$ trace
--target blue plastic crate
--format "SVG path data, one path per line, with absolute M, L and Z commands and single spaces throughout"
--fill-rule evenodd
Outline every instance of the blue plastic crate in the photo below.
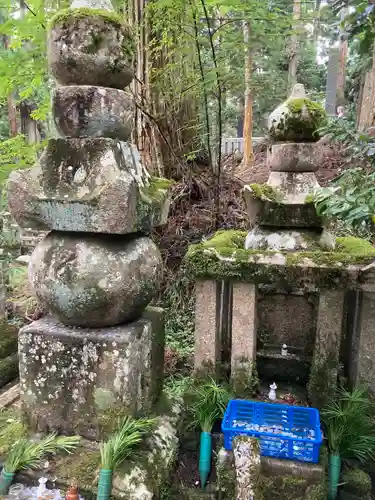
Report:
M 277 404 L 271 404 L 240 400 L 231 400 L 228 405 L 222 423 L 222 429 L 224 436 L 224 448 L 232 451 L 232 439 L 238 435 L 248 435 L 259 439 L 261 455 L 306 462 L 318 463 L 319 459 L 319 451 L 323 439 L 320 427 L 320 417 L 318 409 Z

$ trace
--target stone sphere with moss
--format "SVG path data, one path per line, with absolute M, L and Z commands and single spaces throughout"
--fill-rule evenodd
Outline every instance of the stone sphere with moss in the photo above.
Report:
M 272 113 L 269 118 L 268 125 L 269 132 L 271 139 L 277 142 L 315 142 L 320 139 L 318 131 L 326 122 L 327 118 L 327 114 L 322 106 L 306 97 L 305 90 L 303 85 L 298 84 L 294 86 L 291 96 Z

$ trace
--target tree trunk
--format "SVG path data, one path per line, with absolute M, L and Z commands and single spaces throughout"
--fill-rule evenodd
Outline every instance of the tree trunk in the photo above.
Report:
M 14 102 L 13 95 L 10 93 L 7 98 L 8 116 L 9 128 L 11 137 L 15 137 L 18 133 L 18 129 L 17 118 L 16 108 Z M 9 46 L 9 40 L 7 35 L 3 35 L 3 45 L 5 50 L 8 50 Z
M 243 166 L 251 166 L 253 162 L 253 146 L 252 142 L 253 124 L 253 104 L 252 81 L 252 68 L 253 56 L 251 44 L 251 21 L 244 21 L 243 26 L 245 53 L 245 97 L 244 120 L 243 132 L 244 144 L 244 149 Z
M 337 82 L 337 89 L 336 93 L 337 99 L 337 105 L 342 106 L 345 102 L 345 74 L 346 64 L 348 49 L 348 41 L 344 38 L 344 34 L 341 30 L 340 37 L 340 48 L 339 46 L 340 51 L 339 68 Z M 343 21 L 346 16 L 348 12 L 348 8 L 343 8 L 341 11 L 341 21 Z
M 299 34 L 294 31 L 300 29 L 301 7 L 301 0 L 293 0 L 293 32 L 291 36 L 290 42 L 289 57 L 288 82 L 288 94 L 296 82 L 296 78 L 298 65 L 298 44 Z
M 316 16 L 314 22 L 314 30 L 313 35 L 315 42 L 317 42 L 319 34 L 320 19 L 319 18 L 320 14 L 319 14 L 322 1 L 323 0 L 316 0 L 315 5 L 315 10 L 314 8 L 315 16 Z

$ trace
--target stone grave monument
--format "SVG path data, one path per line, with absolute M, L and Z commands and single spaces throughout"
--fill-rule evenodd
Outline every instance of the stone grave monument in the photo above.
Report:
M 210 239 L 189 248 L 186 261 L 197 279 L 196 290 L 195 371 L 208 371 L 219 377 L 230 377 L 237 394 L 251 396 L 259 378 L 268 384 L 282 381 L 296 388 L 308 389 L 310 403 L 320 408 L 331 398 L 336 386 L 341 365 L 345 371 L 340 373 L 354 381 L 360 380 L 372 387 L 375 353 L 372 347 L 370 322 L 374 316 L 370 311 L 374 295 L 367 293 L 355 313 L 347 294 L 373 291 L 375 249 L 369 242 L 353 237 L 336 238 L 325 229 L 325 222 L 316 212 L 313 198 L 315 189 L 319 187 L 315 174 L 321 163 L 321 151 L 316 131 L 325 119 L 324 108 L 306 98 L 303 86 L 296 85 L 290 98 L 269 116 L 269 130 L 273 143 L 268 153 L 270 175 L 267 184 L 245 186 L 244 195 L 252 228 L 248 233 L 234 230 L 220 231 Z M 371 351 L 365 354 L 365 339 Z
M 30 259 L 29 278 L 38 299 L 51 314 L 21 329 L 19 336 L 20 381 L 22 410 L 31 429 L 35 431 L 54 431 L 79 434 L 89 439 L 99 440 L 117 424 L 119 416 L 149 409 L 162 389 L 164 350 L 163 310 L 147 307 L 159 284 L 162 268 L 160 252 L 149 236 L 152 227 L 165 223 L 170 203 L 170 181 L 151 177 L 142 165 L 138 151 L 129 143 L 133 118 L 132 101 L 124 89 L 132 82 L 133 53 L 131 33 L 106 0 L 89 3 L 77 0 L 69 10 L 58 12 L 50 23 L 48 31 L 48 59 L 50 70 L 57 83 L 53 98 L 54 119 L 61 138 L 49 140 L 46 150 L 33 168 L 11 173 L 8 188 L 9 209 L 20 226 L 50 232 L 36 247 Z

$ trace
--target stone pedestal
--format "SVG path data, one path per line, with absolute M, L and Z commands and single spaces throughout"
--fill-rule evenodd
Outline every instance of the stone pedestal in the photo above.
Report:
M 255 369 L 256 356 L 257 330 L 257 320 L 256 316 L 257 298 L 257 289 L 256 285 L 244 283 L 234 283 L 233 288 L 232 330 L 231 359 L 231 380 L 236 393 L 241 394 L 245 394 L 247 389 L 251 389 L 253 373 Z
M 100 439 L 116 427 L 119 418 L 127 414 L 134 414 L 142 410 L 149 409 L 159 394 L 158 373 L 163 363 L 162 337 L 163 328 L 157 329 L 158 312 L 153 311 L 154 323 L 149 319 L 142 318 L 132 323 L 99 329 L 83 328 L 72 328 L 59 323 L 50 315 L 23 328 L 19 333 L 20 385 L 23 408 L 26 412 L 29 425 L 35 431 L 54 431 L 66 433 L 77 433 L 89 439 Z
M 216 281 L 206 280 L 196 282 L 196 301 L 195 324 L 195 350 L 194 369 L 197 374 L 203 369 L 208 370 L 214 375 L 218 374 L 220 357 L 220 343 L 218 335 L 219 315 L 218 307 L 219 295 L 218 285 Z
M 340 347 L 341 343 L 345 296 L 344 291 L 331 291 L 323 290 L 320 294 L 319 301 L 318 318 L 313 360 L 308 388 L 309 390 L 309 397 L 314 406 L 321 408 L 333 399 L 336 389 L 339 364 Z

